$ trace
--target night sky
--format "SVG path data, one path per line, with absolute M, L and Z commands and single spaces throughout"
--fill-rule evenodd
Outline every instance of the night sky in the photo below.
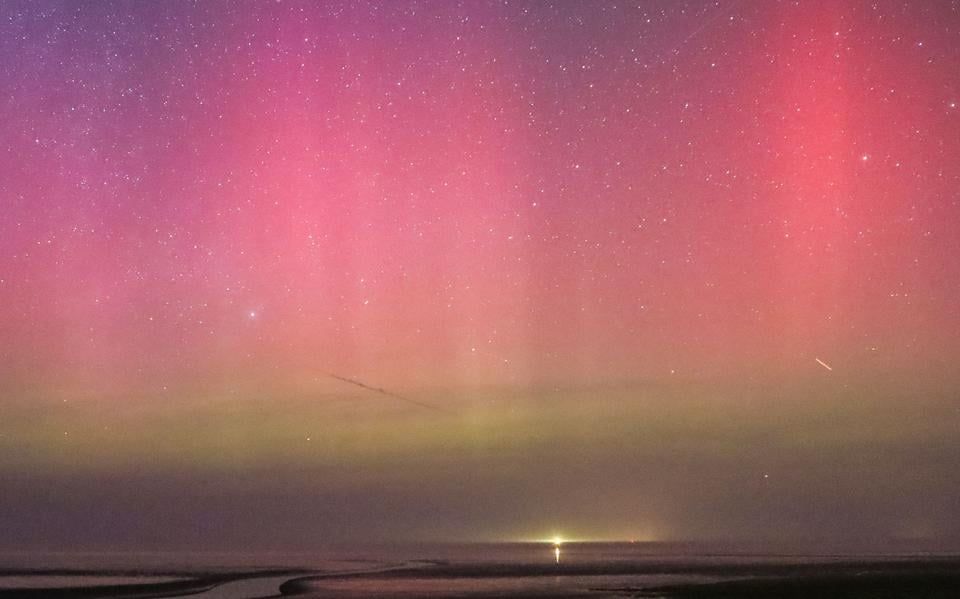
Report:
M 5 548 L 306 548 L 357 541 L 506 540 L 549 537 L 847 544 L 960 548 L 960 370 L 960 3 L 947 1 L 323 2 L 3 2 L 0 6 L 0 527 Z

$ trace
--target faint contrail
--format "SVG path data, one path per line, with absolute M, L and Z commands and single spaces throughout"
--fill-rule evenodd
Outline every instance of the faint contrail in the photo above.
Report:
M 818 358 L 815 357 L 815 361 L 829 371 L 833 371 L 833 368 Z
M 449 412 L 446 409 L 430 404 L 409 398 L 399 394 L 382 388 L 371 386 L 360 381 L 337 375 L 338 374 L 328 373 L 331 378 L 374 392 L 402 401 L 427 409 L 442 412 Z

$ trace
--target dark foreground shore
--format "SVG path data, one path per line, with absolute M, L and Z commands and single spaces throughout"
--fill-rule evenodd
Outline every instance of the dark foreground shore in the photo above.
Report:
M 147 599 L 189 596 L 201 597 L 208 592 L 226 598 L 231 596 L 228 587 L 265 580 L 275 581 L 266 595 L 275 595 L 279 593 L 279 585 L 285 581 L 309 573 L 301 569 L 287 569 L 208 573 L 186 572 L 152 572 L 148 575 L 142 572 L 134 572 L 106 570 L 0 570 L 0 583 L 7 577 L 15 577 L 19 581 L 28 581 L 32 578 L 67 577 L 80 580 L 85 578 L 96 579 L 111 577 L 120 577 L 134 580 L 139 577 L 152 578 L 159 574 L 174 579 L 161 582 L 131 582 L 120 584 L 87 584 L 80 586 L 38 586 L 34 588 L 20 584 L 10 588 L 0 587 L 0 599 Z
M 289 596 L 308 598 L 490 598 L 494 597 L 535 598 L 624 597 L 678 599 L 814 599 L 960 599 L 960 558 L 919 557 L 874 559 L 810 558 L 688 558 L 610 559 L 563 563 L 472 562 L 433 560 L 358 564 L 350 569 L 269 569 L 205 572 L 136 572 L 140 576 L 167 576 L 170 580 L 137 584 L 92 585 L 54 588 L 3 588 L 3 578 L 29 581 L 31 577 L 72 577 L 133 576 L 131 572 L 80 570 L 0 570 L 0 599 L 138 599 L 189 596 L 205 599 L 262 599 Z
M 634 593 L 638 597 L 661 597 L 681 599 L 759 599 L 763 598 L 798 599 L 953 599 L 960 597 L 960 572 L 943 573 L 890 574 L 878 573 L 784 578 L 776 579 L 749 579 L 697 585 L 683 585 L 644 590 Z
M 960 559 L 909 559 L 811 561 L 715 563 L 665 561 L 590 563 L 559 565 L 537 564 L 488 564 L 437 563 L 430 566 L 378 572 L 359 577 L 350 575 L 318 575 L 294 579 L 281 586 L 282 594 L 321 598 L 372 597 L 388 598 L 423 597 L 636 597 L 678 599 L 756 599 L 763 598 L 800 599 L 960 599 Z M 673 584 L 663 584 L 664 579 L 683 581 Z

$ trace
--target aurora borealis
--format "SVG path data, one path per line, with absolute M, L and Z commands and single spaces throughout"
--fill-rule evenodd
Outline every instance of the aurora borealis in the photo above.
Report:
M 960 5 L 950 1 L 282 2 L 2 2 L 0 10 L 0 522 L 4 548 L 134 548 L 313 547 L 353 540 L 576 538 L 797 541 L 960 548 L 955 499 L 960 491 L 960 376 Z

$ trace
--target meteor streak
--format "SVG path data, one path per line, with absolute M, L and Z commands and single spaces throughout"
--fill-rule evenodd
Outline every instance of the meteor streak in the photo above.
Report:
M 327 373 L 331 378 L 377 393 L 427 409 L 442 412 L 447 412 L 449 411 L 434 405 L 419 401 L 382 388 L 372 386 L 360 381 L 337 375 L 332 373 Z
M 833 368 L 820 359 L 815 357 L 815 361 L 829 371 L 833 371 Z

